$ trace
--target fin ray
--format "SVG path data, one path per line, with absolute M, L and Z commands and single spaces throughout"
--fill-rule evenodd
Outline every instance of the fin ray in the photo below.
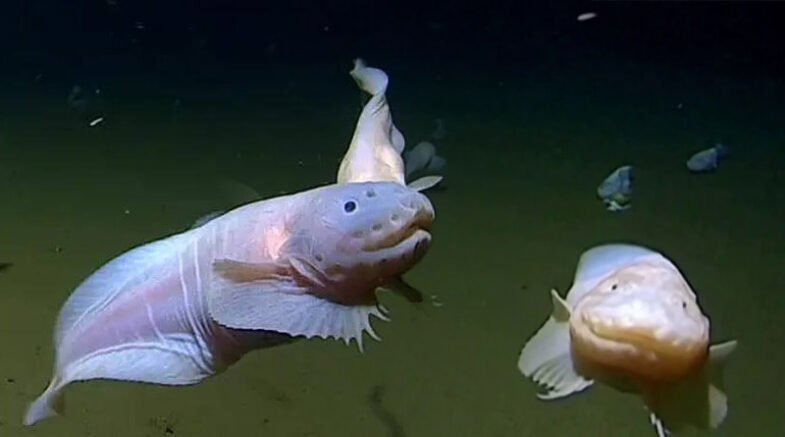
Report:
M 569 325 L 569 308 L 567 303 L 560 297 L 556 291 L 552 289 L 551 298 L 553 307 L 551 315 L 537 332 L 528 341 L 521 352 L 518 362 L 518 367 L 522 374 L 531 379 L 537 384 L 545 389 L 544 393 L 537 394 L 540 399 L 548 400 L 566 396 L 589 387 L 594 382 L 583 377 L 575 371 L 571 355 Z
M 336 303 L 308 294 L 304 289 L 284 283 L 267 283 L 252 282 L 226 287 L 210 287 L 208 294 L 208 311 L 212 319 L 224 326 L 236 329 L 263 330 L 279 332 L 294 336 L 333 338 L 342 340 L 348 344 L 353 340 L 357 341 L 360 351 L 363 347 L 363 333 L 367 331 L 372 338 L 378 338 L 372 328 L 370 322 L 371 315 L 381 319 L 387 319 L 376 305 L 357 305 L 349 306 Z

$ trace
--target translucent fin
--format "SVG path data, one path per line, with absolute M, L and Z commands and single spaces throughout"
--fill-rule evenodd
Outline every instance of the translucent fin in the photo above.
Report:
M 286 264 L 274 262 L 258 263 L 249 263 L 228 259 L 216 259 L 213 263 L 214 271 L 219 275 L 234 282 L 245 282 L 271 280 L 284 280 L 289 278 L 289 268 Z
M 551 293 L 553 309 L 550 317 L 531 339 L 525 345 L 519 357 L 518 366 L 521 373 L 545 389 L 544 393 L 537 394 L 540 399 L 548 400 L 566 396 L 581 391 L 594 382 L 578 375 L 574 368 L 571 355 L 569 325 L 570 309 L 566 301 L 561 298 L 556 291 L 552 289 Z
M 219 183 L 219 189 L 221 192 L 223 198 L 229 203 L 229 207 L 234 207 L 260 200 L 264 197 L 257 191 L 251 187 L 241 182 L 234 180 L 224 180 Z
M 736 340 L 710 346 L 708 362 L 703 371 L 694 377 L 665 388 L 660 388 L 653 394 L 648 397 L 646 401 L 651 414 L 650 418 L 657 431 L 663 435 L 680 430 L 687 426 L 692 426 L 702 429 L 713 429 L 719 427 L 726 417 L 728 409 L 723 377 L 725 362 L 738 345 Z
M 34 401 L 30 404 L 25 414 L 23 421 L 24 426 L 31 426 L 48 418 L 63 414 L 65 409 L 65 404 L 62 390 L 62 386 L 57 379 L 53 379 L 43 393 Z
M 192 338 L 181 338 L 173 336 L 163 341 L 131 343 L 97 351 L 67 364 L 63 369 L 57 369 L 56 374 L 47 388 L 29 407 L 24 418 L 24 424 L 29 426 L 55 415 L 63 413 L 65 405 L 62 391 L 70 382 L 98 379 L 107 379 L 150 383 L 168 385 L 187 385 L 194 384 L 214 374 L 216 370 L 205 366 L 202 359 L 193 354 L 207 352 L 194 343 Z
M 733 353 L 738 345 L 736 339 L 719 344 L 713 345 L 710 348 L 708 372 L 709 384 L 709 399 L 710 409 L 709 426 L 716 429 L 724 420 L 727 414 L 728 409 L 727 404 L 727 396 L 725 392 L 724 381 L 724 369 L 729 356 Z
M 189 229 L 194 229 L 198 228 L 219 217 L 223 215 L 226 211 L 221 210 L 217 211 L 214 211 L 201 216 L 195 220 Z
M 407 186 L 412 189 L 421 192 L 427 190 L 439 184 L 443 180 L 443 176 L 425 176 L 407 184 Z
M 376 305 L 366 305 L 346 306 L 307 294 L 303 289 L 284 283 L 270 281 L 233 284 L 223 287 L 210 287 L 208 294 L 208 310 L 211 318 L 221 325 L 236 329 L 263 330 L 279 332 L 294 336 L 329 338 L 341 339 L 348 344 L 355 339 L 362 352 L 363 333 L 367 332 L 372 338 L 379 340 L 370 323 L 370 316 L 385 318 Z

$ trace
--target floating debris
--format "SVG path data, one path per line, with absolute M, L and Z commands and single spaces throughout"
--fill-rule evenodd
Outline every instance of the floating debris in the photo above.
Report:
M 687 168 L 694 173 L 701 173 L 710 172 L 716 170 L 718 167 L 720 160 L 726 156 L 728 152 L 728 148 L 721 144 L 716 144 L 715 146 L 696 153 L 691 157 L 690 157 L 686 163 Z
M 597 14 L 593 12 L 586 12 L 588 13 L 583 13 L 579 15 L 578 14 L 577 21 L 581 22 L 586 21 L 593 19 L 597 17 Z
M 100 124 L 104 121 L 104 117 L 100 117 L 96 118 L 89 123 L 89 127 L 94 127 Z
M 84 123 L 89 123 L 91 127 L 103 121 L 102 113 L 104 112 L 103 108 L 102 93 L 100 89 L 94 87 L 90 90 L 86 90 L 81 86 L 77 84 L 72 86 L 67 98 L 67 105 L 76 113 L 77 113 Z
M 601 183 L 597 189 L 597 196 L 605 202 L 607 210 L 615 212 L 627 209 L 631 206 L 632 187 L 634 176 L 633 167 L 629 165 L 625 165 L 618 168 L 612 173 Z

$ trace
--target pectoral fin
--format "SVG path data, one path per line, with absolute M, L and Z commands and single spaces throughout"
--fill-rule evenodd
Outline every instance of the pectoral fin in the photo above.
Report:
M 229 328 L 240 329 L 273 331 L 295 336 L 343 339 L 347 344 L 356 339 L 361 351 L 364 331 L 377 340 L 370 323 L 370 315 L 387 320 L 376 305 L 342 305 L 308 294 L 308 289 L 303 287 L 288 275 L 288 268 L 279 264 L 256 264 L 227 260 L 219 260 L 214 263 L 216 274 L 208 289 L 207 295 L 208 313 L 214 321 Z
M 560 398 L 580 391 L 591 385 L 593 381 L 585 378 L 578 374 L 574 368 L 571 355 L 569 325 L 570 310 L 569 304 L 553 289 L 551 293 L 552 305 L 552 314 L 544 324 L 526 344 L 519 357 L 518 368 L 523 374 L 545 389 L 545 393 L 538 393 L 538 398 L 545 400 Z
M 425 176 L 409 183 L 407 186 L 412 189 L 421 192 L 431 188 L 439 184 L 443 180 L 443 176 Z
M 226 259 L 219 259 L 213 262 L 214 271 L 219 275 L 234 282 L 245 282 L 267 280 L 280 280 L 290 277 L 290 269 L 287 264 L 274 262 L 260 263 L 249 263 Z
M 717 428 L 725 419 L 728 409 L 723 377 L 725 362 L 738 345 L 736 340 L 710 346 L 708 362 L 703 371 L 689 379 L 667 387 L 661 388 L 646 399 L 647 406 L 651 412 L 650 418 L 659 435 L 667 435 L 671 432 L 680 430 L 688 425 L 703 429 Z

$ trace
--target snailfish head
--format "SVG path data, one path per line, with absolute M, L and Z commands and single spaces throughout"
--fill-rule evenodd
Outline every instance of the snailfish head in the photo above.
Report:
M 425 255 L 431 240 L 430 228 L 435 216 L 433 206 L 426 196 L 401 184 L 392 182 L 366 182 L 333 185 L 320 191 L 307 206 L 307 219 L 299 223 L 288 244 L 287 255 L 295 269 L 309 284 L 313 294 L 342 304 L 354 304 L 375 301 L 374 291 L 377 287 L 409 270 Z
M 606 370 L 613 369 L 639 379 L 650 381 L 678 380 L 693 371 L 704 363 L 708 353 L 709 321 L 702 313 L 694 293 L 677 269 L 669 263 L 654 262 L 636 263 L 619 270 L 602 281 L 576 304 L 570 319 L 570 327 L 572 346 L 580 361 Z

